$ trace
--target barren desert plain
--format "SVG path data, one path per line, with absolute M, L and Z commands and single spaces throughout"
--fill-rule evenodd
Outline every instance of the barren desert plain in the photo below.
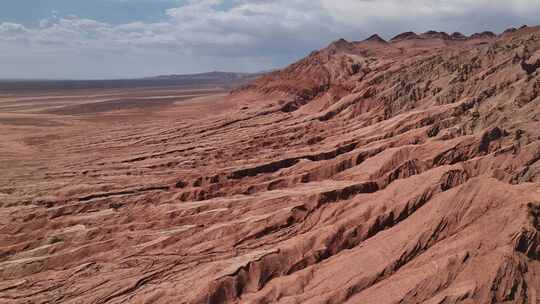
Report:
M 232 88 L 207 84 L 168 85 L 47 85 L 2 83 L 0 91 L 0 303 L 366 303 L 468 303 L 540 303 L 540 27 L 525 27 L 498 34 L 484 32 L 469 36 L 431 31 L 421 34 L 406 32 L 387 42 L 376 35 L 359 42 L 338 40 L 285 68 Z

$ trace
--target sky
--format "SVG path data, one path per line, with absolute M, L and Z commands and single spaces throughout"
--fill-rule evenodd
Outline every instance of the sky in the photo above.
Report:
M 420 32 L 432 30 L 469 34 L 486 30 L 501 32 L 510 27 L 540 24 L 540 0 L 0 0 L 0 78 L 104 79 L 115 78 L 129 78 L 170 74 L 182 74 L 212 71 L 255 72 L 283 67 L 340 38 L 351 40 L 362 40 L 376 32 L 386 39 L 409 30 Z

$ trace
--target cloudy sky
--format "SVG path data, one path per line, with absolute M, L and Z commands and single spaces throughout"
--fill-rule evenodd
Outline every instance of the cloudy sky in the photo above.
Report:
M 351 40 L 361 40 L 375 32 L 386 38 L 407 30 L 421 32 L 433 29 L 451 32 L 458 31 L 467 34 L 485 30 L 501 31 L 512 26 L 540 24 L 540 0 L 535 0 L 2 0 L 0 4 L 0 78 L 114 78 L 148 76 L 162 74 L 202 72 L 216 70 L 247 72 L 265 70 L 283 66 L 341 37 Z

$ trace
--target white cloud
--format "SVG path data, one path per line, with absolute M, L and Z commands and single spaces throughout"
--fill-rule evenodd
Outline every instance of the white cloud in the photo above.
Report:
M 4 23 L 0 23 L 0 38 L 7 39 L 11 39 L 15 37 L 23 37 L 28 33 L 28 29 L 22 25 L 14 23 L 10 23 L 6 22 Z
M 37 52 L 49 53 L 86 54 L 79 60 L 84 60 L 89 56 L 107 57 L 109 53 L 148 59 L 140 62 L 141 74 L 157 64 L 146 63 L 160 60 L 149 56 L 161 56 L 168 59 L 177 58 L 176 72 L 191 72 L 185 66 L 193 66 L 193 60 L 198 60 L 200 70 L 226 68 L 231 70 L 269 68 L 286 63 L 328 43 L 336 38 L 361 39 L 376 31 L 386 37 L 408 30 L 423 31 L 432 29 L 450 31 L 458 30 L 467 33 L 484 30 L 502 31 L 507 27 L 535 21 L 540 13 L 540 1 L 533 0 L 344 0 L 188 0 L 184 5 L 166 10 L 164 21 L 151 23 L 142 21 L 116 25 L 76 16 L 59 17 L 57 13 L 33 27 L 12 23 L 0 23 L 0 47 L 10 50 L 16 50 L 18 58 L 26 53 L 35 57 Z M 237 67 L 238 62 L 253 64 L 251 68 Z M 4 54 L 1 64 L 9 55 Z
M 304 10 L 301 6 L 306 4 L 305 1 L 238 1 L 227 10 L 219 10 L 218 6 L 224 4 L 224 0 L 209 0 L 195 1 L 191 0 L 184 6 L 167 10 L 168 21 L 156 23 L 135 22 L 126 24 L 114 25 L 74 16 L 59 18 L 55 17 L 42 20 L 37 28 L 25 29 L 26 39 L 35 45 L 52 45 L 70 47 L 77 47 L 84 45 L 101 49 L 106 48 L 116 49 L 123 46 L 128 52 L 132 48 L 174 48 L 176 52 L 231 56 L 245 56 L 255 51 L 264 54 L 287 52 L 283 47 L 288 45 L 292 47 L 305 46 L 316 47 L 320 42 L 322 34 L 329 38 L 333 35 L 330 25 L 334 23 L 330 16 L 323 13 L 319 5 Z M 20 25 L 4 23 L 2 27 L 24 27 Z M 9 33 L 0 32 L 2 38 Z M 315 30 L 319 34 L 316 36 L 311 35 Z

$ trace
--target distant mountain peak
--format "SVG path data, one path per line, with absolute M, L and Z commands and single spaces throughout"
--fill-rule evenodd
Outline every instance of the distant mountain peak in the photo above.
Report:
M 368 41 L 377 42 L 386 43 L 386 40 L 385 40 L 378 35 L 379 34 L 374 34 L 372 35 L 363 41 Z
M 467 37 L 461 33 L 459 32 L 455 32 L 451 34 L 450 37 L 453 40 L 463 40 L 467 39 Z
M 419 35 L 423 38 L 434 39 L 443 39 L 445 40 L 450 39 L 450 35 L 449 35 L 445 32 L 442 31 L 440 32 L 432 30 L 431 30 Z
M 419 35 L 412 31 L 408 31 L 397 35 L 390 40 L 390 41 L 395 42 L 393 41 L 408 40 L 415 39 L 419 39 L 420 37 Z

